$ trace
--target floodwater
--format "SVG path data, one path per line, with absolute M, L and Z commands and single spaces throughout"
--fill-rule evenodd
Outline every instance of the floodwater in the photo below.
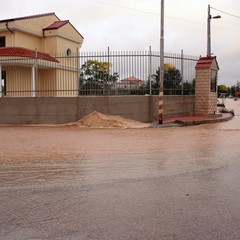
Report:
M 0 240 L 6 240 L 40 240 L 46 239 L 55 240 L 146 240 L 226 240 L 240 240 L 240 143 L 240 102 L 229 99 L 225 102 L 227 107 L 235 109 L 235 117 L 227 122 L 186 127 L 135 129 L 86 129 L 68 126 L 54 127 L 0 127 Z

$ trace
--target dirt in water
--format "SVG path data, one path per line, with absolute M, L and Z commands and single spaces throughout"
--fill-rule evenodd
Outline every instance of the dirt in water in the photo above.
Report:
M 93 112 L 82 119 L 74 123 L 68 124 L 69 125 L 82 127 L 99 128 L 145 128 L 150 127 L 150 124 L 144 123 L 137 121 L 129 119 L 124 118 L 119 116 L 109 115 L 103 114 L 96 111 Z

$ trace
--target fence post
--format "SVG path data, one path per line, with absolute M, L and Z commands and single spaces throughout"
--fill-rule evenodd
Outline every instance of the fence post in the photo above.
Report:
M 107 81 L 107 87 L 109 83 L 109 79 L 110 67 L 110 47 L 108 46 L 107 60 L 108 62 L 108 68 Z M 110 89 L 106 89 L 108 90 L 108 95 L 110 93 L 109 90 Z
M 75 95 L 79 96 L 80 92 L 79 94 L 80 88 L 79 74 L 80 76 L 79 72 L 80 74 L 80 63 L 79 65 L 80 59 L 79 53 L 79 49 L 77 46 L 77 56 L 76 54 L 77 62 L 77 71 L 76 82 L 76 86 L 77 90 L 76 88 L 77 94 Z
M 149 94 L 151 97 L 152 93 L 152 55 L 151 46 L 149 46 L 149 65 L 148 69 L 149 73 L 148 71 L 149 75 L 148 73 L 149 79 Z
M 34 65 L 32 68 L 32 97 L 36 97 L 36 87 L 37 71 L 37 49 L 35 49 L 35 52 Z
M 183 89 L 184 91 L 183 86 L 183 80 L 184 72 L 184 68 L 183 63 L 184 65 L 184 61 L 183 48 L 181 51 L 181 78 L 182 76 L 181 83 L 181 95 L 183 95 Z

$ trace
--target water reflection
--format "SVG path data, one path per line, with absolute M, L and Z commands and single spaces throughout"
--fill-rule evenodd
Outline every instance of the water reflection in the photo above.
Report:
M 237 160 L 239 155 L 239 138 L 240 134 L 239 121 L 239 109 L 240 101 L 233 101 L 229 100 L 225 102 L 228 108 L 234 108 L 236 115 L 231 121 L 221 123 L 179 128 L 159 129 L 123 130 L 84 130 L 84 132 L 77 130 L 54 129 L 54 134 L 57 130 L 60 137 L 62 130 L 67 139 L 61 137 L 62 147 L 63 152 L 67 150 L 68 159 L 58 159 L 38 160 L 15 164 L 1 164 L 1 168 L 0 175 L 1 179 L 0 186 L 9 186 L 26 185 L 48 183 L 66 183 L 70 181 L 83 184 L 92 184 L 102 182 L 110 182 L 119 181 L 127 179 L 139 179 L 182 174 L 206 169 L 223 167 Z M 83 133 L 86 143 L 76 139 L 81 138 Z M 43 135 L 45 142 L 45 135 L 47 131 L 46 129 Z M 36 131 L 33 129 L 27 132 Z M 88 145 L 91 141 L 92 145 Z
M 68 180 L 71 175 L 79 174 L 79 168 L 76 168 L 74 163 L 68 164 L 61 163 L 61 164 L 57 163 L 53 164 L 54 163 L 45 162 L 43 163 L 33 163 L 29 164 L 27 163 L 23 163 L 16 165 L 2 165 L 0 174 L 1 178 L 0 187 L 5 186 L 28 185 L 45 183 L 49 182 L 50 183 L 55 180 L 59 179 L 63 179 Z

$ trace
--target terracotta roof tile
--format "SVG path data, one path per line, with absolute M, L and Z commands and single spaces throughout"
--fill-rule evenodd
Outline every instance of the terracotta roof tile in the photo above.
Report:
M 0 48 L 0 57 L 4 57 L 9 56 L 9 57 L 13 56 L 18 57 L 22 57 L 35 58 L 35 51 L 29 49 L 17 47 L 6 47 L 4 48 Z M 38 52 L 37 50 L 37 59 L 40 59 L 54 62 L 58 62 L 55 58 L 46 53 Z
M 47 27 L 43 29 L 45 30 L 56 29 L 62 28 L 61 27 L 68 23 L 70 22 L 68 20 L 64 20 L 62 21 L 56 21 Z
M 216 58 L 217 57 L 206 56 L 208 57 L 201 57 L 196 65 L 196 68 L 210 68 L 213 62 Z
M 132 76 L 121 80 L 122 81 L 133 81 L 134 82 L 135 81 L 140 82 L 142 81 L 134 76 Z

